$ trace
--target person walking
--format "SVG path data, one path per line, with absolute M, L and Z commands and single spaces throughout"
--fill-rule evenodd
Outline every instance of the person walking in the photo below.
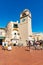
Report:
M 31 43 L 29 40 L 28 43 L 29 50 L 30 52 Z
M 2 45 L 2 49 L 4 49 L 4 44 L 5 42 L 3 40 Z

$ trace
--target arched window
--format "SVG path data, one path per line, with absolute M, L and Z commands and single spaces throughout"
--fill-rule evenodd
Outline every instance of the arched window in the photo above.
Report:
M 22 16 L 26 16 L 26 15 L 25 11 L 22 15 Z

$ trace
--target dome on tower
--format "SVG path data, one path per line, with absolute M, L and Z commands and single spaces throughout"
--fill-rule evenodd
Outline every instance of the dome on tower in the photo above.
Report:
M 26 9 L 21 13 L 20 18 L 28 15 L 31 17 L 31 12 L 27 9 Z

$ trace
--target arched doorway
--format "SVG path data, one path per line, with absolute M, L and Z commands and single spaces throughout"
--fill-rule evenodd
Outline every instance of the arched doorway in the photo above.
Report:
M 1 46 L 4 39 L 5 41 L 5 37 L 1 36 L 0 37 L 0 44 Z
M 0 39 L 0 45 L 2 45 L 2 39 Z

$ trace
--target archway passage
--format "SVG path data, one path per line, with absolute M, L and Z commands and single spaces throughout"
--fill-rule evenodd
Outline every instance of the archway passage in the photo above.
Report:
M 2 45 L 2 40 L 4 39 L 0 39 L 0 45 Z
M 5 39 L 5 37 L 1 36 L 0 37 L 0 45 L 2 45 L 2 43 Z

